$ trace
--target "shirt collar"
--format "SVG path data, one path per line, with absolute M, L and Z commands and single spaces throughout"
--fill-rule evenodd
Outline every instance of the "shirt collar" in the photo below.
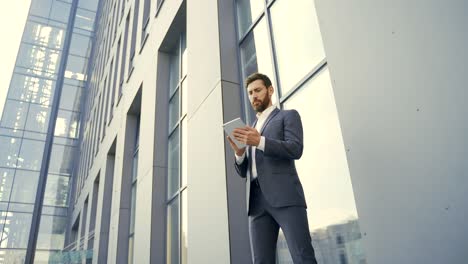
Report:
M 276 105 L 271 105 L 271 106 L 264 110 L 263 112 L 259 113 L 256 114 L 258 120 L 259 119 L 267 119 L 268 117 L 271 113 L 276 107 Z

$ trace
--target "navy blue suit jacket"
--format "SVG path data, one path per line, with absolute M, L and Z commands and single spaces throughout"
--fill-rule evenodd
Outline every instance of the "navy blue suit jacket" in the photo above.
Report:
M 301 119 L 299 113 L 295 110 L 282 110 L 276 109 L 273 110 L 261 129 L 260 134 L 265 137 L 265 146 L 264 151 L 256 149 L 256 165 L 259 184 L 263 194 L 268 203 L 273 207 L 298 206 L 306 207 L 303 189 L 297 173 L 294 160 L 298 159 L 302 156 L 303 148 L 303 131 Z M 241 177 L 246 178 L 246 190 L 247 212 L 249 212 L 250 187 L 251 175 L 246 173 L 250 168 L 251 148 L 249 145 L 246 150 L 249 152 L 249 156 L 246 155 L 242 163 L 240 164 L 235 163 L 235 167 L 238 173 Z

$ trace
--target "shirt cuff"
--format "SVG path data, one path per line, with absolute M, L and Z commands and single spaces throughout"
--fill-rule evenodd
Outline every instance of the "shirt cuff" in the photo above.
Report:
M 261 136 L 259 146 L 258 144 L 257 149 L 262 150 L 260 151 L 264 151 L 265 145 L 265 137 L 263 136 Z
M 234 153 L 236 158 L 236 162 L 238 165 L 242 164 L 243 160 L 244 161 L 246 153 L 244 152 L 242 156 L 239 156 L 235 153 Z

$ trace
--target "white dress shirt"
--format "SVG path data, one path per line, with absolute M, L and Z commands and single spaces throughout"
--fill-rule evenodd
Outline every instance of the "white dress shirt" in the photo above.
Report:
M 255 152 L 257 148 L 262 151 L 264 151 L 265 145 L 265 137 L 261 136 L 259 145 L 257 147 L 255 146 L 251 146 L 252 150 L 252 158 L 250 159 L 252 163 L 252 172 L 248 171 L 246 172 L 252 174 L 251 176 L 251 180 L 253 180 L 257 178 L 257 170 L 255 158 Z M 272 105 L 260 113 L 257 113 L 257 121 L 255 127 L 256 130 L 260 133 L 261 130 L 265 122 L 271 113 L 276 107 L 276 105 Z M 241 164 L 245 158 L 245 156 L 250 154 L 246 150 L 242 156 L 239 156 L 235 154 L 236 158 L 236 162 L 237 164 Z

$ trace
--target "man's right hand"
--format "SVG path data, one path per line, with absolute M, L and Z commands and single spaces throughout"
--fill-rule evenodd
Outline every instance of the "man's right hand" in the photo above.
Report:
M 236 154 L 238 156 L 242 156 L 244 154 L 246 147 L 240 148 L 238 148 L 234 141 L 228 136 L 227 137 L 227 138 L 229 142 L 231 147 Z

